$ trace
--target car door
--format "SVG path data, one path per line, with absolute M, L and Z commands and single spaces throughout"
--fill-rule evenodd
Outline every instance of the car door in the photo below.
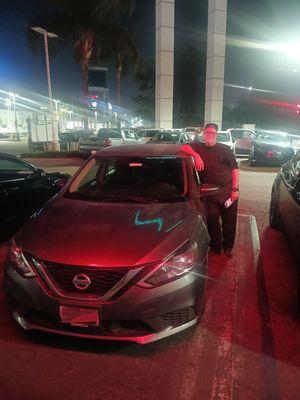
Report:
M 138 144 L 139 142 L 138 138 L 136 137 L 135 133 L 129 130 L 125 129 L 126 130 L 123 130 L 124 137 L 125 139 L 125 143 L 128 144 Z
M 27 190 L 29 178 L 35 174 L 37 170 L 30 165 L 21 161 L 2 157 L 0 160 L 0 220 L 2 225 L 2 229 L 13 226 L 16 222 L 21 219 L 28 209 L 28 190 Z
M 284 182 L 287 190 L 283 191 L 282 189 L 280 196 L 280 212 L 283 217 L 285 230 L 288 236 L 298 260 L 300 263 L 300 250 L 299 246 L 300 228 L 300 150 L 298 150 L 292 161 L 288 163 L 282 168 L 282 172 L 284 176 Z
M 251 132 L 247 131 L 240 130 L 238 131 L 234 131 L 233 130 L 232 135 L 235 141 L 236 150 L 237 152 L 246 153 L 250 153 L 252 143 L 253 139 Z

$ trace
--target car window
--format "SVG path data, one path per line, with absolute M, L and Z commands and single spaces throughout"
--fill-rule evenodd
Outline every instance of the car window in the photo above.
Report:
M 8 171 L 21 172 L 23 171 L 27 173 L 33 172 L 33 168 L 27 165 L 20 162 L 14 160 L 0 159 L 0 171 Z
M 122 136 L 121 131 L 120 131 L 116 129 L 100 129 L 98 132 L 98 137 L 102 139 L 109 138 L 122 138 Z
M 179 139 L 180 134 L 179 134 L 175 132 L 161 132 L 159 133 L 153 137 L 153 141 L 167 142 L 170 143 L 177 143 Z
M 230 134 L 226 132 L 219 132 L 218 136 L 217 137 L 217 141 L 219 142 L 226 141 L 230 141 Z
M 153 137 L 161 131 L 158 130 L 146 130 L 148 131 L 144 131 L 142 136 L 144 137 L 151 138 Z
M 246 139 L 252 139 L 252 135 L 251 132 L 247 131 L 243 131 L 243 138 Z
M 132 139 L 136 139 L 135 133 L 131 131 L 127 130 L 122 131 L 124 132 L 125 138 Z
M 293 159 L 293 167 L 297 174 L 300 175 L 300 150 L 298 150 Z
M 235 139 L 242 139 L 243 137 L 243 133 L 242 131 L 238 131 L 234 130 L 230 133 L 232 133 L 232 137 Z
M 112 197 L 122 200 L 123 196 L 140 196 L 144 198 L 153 198 L 167 200 L 181 198 L 185 195 L 184 175 L 185 161 L 183 158 L 174 156 L 161 156 L 155 157 L 150 156 L 145 158 L 137 157 L 111 157 L 95 158 L 89 161 L 77 177 L 73 181 L 66 196 L 80 199 L 105 201 Z

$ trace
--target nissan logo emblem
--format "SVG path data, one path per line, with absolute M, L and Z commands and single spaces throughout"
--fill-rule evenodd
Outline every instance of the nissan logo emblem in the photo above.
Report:
M 84 290 L 88 288 L 88 287 L 91 283 L 91 280 L 87 275 L 83 274 L 77 274 L 73 279 L 73 283 L 76 288 L 80 290 Z

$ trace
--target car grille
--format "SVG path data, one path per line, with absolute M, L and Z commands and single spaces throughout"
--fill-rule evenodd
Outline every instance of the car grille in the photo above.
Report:
M 186 307 L 186 308 L 167 313 L 161 316 L 168 324 L 169 325 L 174 327 L 182 325 L 192 320 L 196 317 L 195 311 L 193 307 Z
M 43 262 L 44 267 L 47 274 L 56 287 L 66 293 L 89 294 L 97 295 L 101 297 L 111 290 L 128 272 L 129 268 L 123 268 L 105 269 L 81 267 L 58 264 L 53 263 Z M 84 290 L 76 288 L 73 282 L 74 276 L 83 274 L 87 275 L 92 283 Z

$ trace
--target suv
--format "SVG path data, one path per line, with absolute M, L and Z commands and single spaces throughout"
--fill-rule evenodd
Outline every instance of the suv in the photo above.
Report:
M 79 141 L 79 150 L 84 156 L 88 156 L 92 153 L 106 147 L 119 145 L 130 144 L 138 144 L 139 140 L 136 134 L 128 129 L 108 128 L 100 128 L 97 135 L 91 135 L 86 138 L 81 138 Z

